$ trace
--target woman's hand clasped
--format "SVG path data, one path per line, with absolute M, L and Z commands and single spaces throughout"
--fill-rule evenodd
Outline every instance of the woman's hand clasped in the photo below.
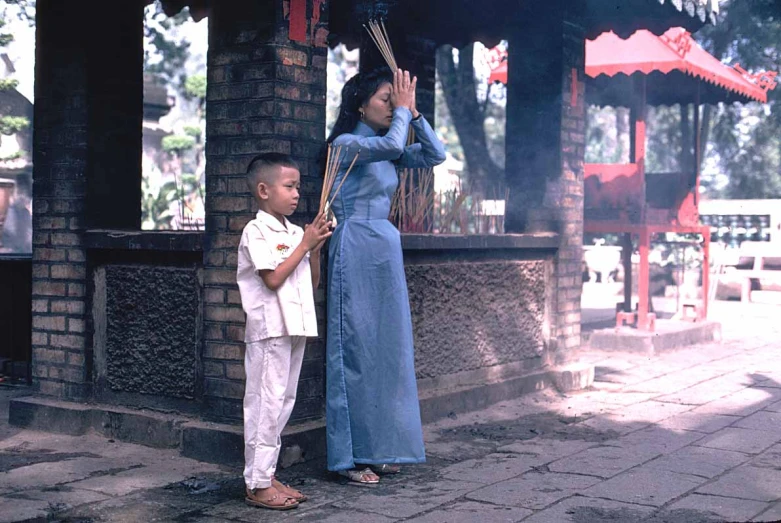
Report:
M 418 112 L 416 108 L 416 96 L 415 92 L 417 81 L 417 77 L 410 77 L 410 73 L 398 68 L 394 75 L 394 79 L 391 91 L 390 101 L 393 108 L 402 107 L 407 107 L 411 112 L 414 119 L 418 116 Z

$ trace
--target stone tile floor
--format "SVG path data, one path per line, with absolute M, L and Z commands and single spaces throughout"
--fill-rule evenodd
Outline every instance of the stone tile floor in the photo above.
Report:
M 285 469 L 279 474 L 312 498 L 296 510 L 280 514 L 243 505 L 241 471 L 185 459 L 175 451 L 152 449 L 93 436 L 75 437 L 16 429 L 5 424 L 8 400 L 25 390 L 0 388 L 0 521 L 113 522 L 250 522 L 277 521 L 458 523 L 463 522 L 672 522 L 781 521 L 781 340 L 781 306 L 718 302 L 713 314 L 723 321 L 724 342 L 667 352 L 653 357 L 619 352 L 603 353 L 582 349 L 579 359 L 595 364 L 597 380 L 591 390 L 564 395 L 550 390 L 500 403 L 482 411 L 457 415 L 424 427 L 429 462 L 385 478 L 379 488 L 355 488 L 326 473 L 321 460 Z

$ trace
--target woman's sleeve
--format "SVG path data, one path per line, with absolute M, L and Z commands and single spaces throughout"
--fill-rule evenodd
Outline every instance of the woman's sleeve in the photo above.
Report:
M 360 154 L 355 164 L 357 165 L 381 161 L 393 161 L 399 159 L 404 153 L 409 124 L 411 119 L 411 114 L 408 108 L 399 107 L 394 110 L 392 123 L 388 131 L 384 136 L 368 137 L 352 134 L 343 134 L 336 138 L 333 143 L 334 148 L 341 146 L 342 165 L 349 165 L 353 160 L 356 154 Z
M 412 126 L 415 132 L 415 136 L 418 142 L 406 147 L 403 155 L 399 163 L 401 167 L 416 168 L 427 168 L 436 166 L 444 162 L 446 158 L 445 150 L 443 145 L 425 118 L 421 115 L 418 119 L 412 121 Z

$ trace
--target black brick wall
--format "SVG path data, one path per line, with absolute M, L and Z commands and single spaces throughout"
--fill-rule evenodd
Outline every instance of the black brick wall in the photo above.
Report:
M 549 353 L 554 361 L 564 361 L 580 343 L 580 311 L 583 222 L 583 165 L 585 150 L 585 109 L 584 98 L 585 32 L 581 7 L 567 4 L 564 0 L 554 0 L 545 4 L 531 3 L 520 7 L 514 15 L 519 21 L 509 39 L 509 71 L 506 138 L 507 142 L 506 176 L 510 194 L 507 210 L 506 226 L 507 232 L 556 232 L 560 234 L 560 243 L 549 288 L 552 317 L 551 334 L 553 345 Z M 573 98 L 573 85 L 578 91 Z
M 33 383 L 40 394 L 80 398 L 89 394 L 87 361 L 89 357 L 87 347 L 86 254 L 82 241 L 86 167 L 87 161 L 88 97 L 87 50 L 92 44 L 83 12 L 56 0 L 40 0 L 37 5 L 37 31 L 34 133 L 33 236 L 32 343 Z

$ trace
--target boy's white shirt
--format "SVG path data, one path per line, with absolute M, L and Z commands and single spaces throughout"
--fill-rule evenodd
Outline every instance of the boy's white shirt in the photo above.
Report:
M 303 229 L 291 223 L 285 218 L 285 225 L 265 211 L 258 211 L 256 218 L 248 223 L 244 228 L 238 251 L 237 279 L 243 308 L 247 316 L 245 331 L 245 342 L 249 343 L 275 337 L 288 336 L 298 336 L 317 337 L 317 328 L 309 252 L 276 292 L 268 289 L 257 271 L 264 270 L 273 270 L 286 259 L 301 242 L 303 237 Z

